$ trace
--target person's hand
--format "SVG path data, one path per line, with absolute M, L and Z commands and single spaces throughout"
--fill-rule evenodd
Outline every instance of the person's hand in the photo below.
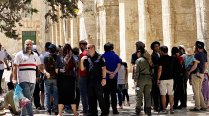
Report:
M 38 84 L 41 80 L 41 78 L 37 77 L 36 80 L 36 81 Z
M 44 75 L 48 78 L 46 79 L 50 78 L 50 74 L 47 72 L 44 73 Z
M 87 59 L 87 56 L 84 56 L 80 59 L 83 61 L 85 59 Z
M 104 86 L 106 85 L 106 79 L 102 79 L 101 83 L 103 87 Z
M 189 71 L 186 73 L 189 75 L 192 73 Z
M 11 70 L 10 69 L 9 65 L 7 68 L 7 71 Z
M 160 80 L 157 80 L 157 84 L 159 85 L 160 84 Z
M 17 80 L 16 79 L 12 79 L 12 82 L 15 86 L 17 84 Z
M 115 77 L 115 73 L 113 72 L 111 72 L 109 76 L 110 79 L 113 79 Z

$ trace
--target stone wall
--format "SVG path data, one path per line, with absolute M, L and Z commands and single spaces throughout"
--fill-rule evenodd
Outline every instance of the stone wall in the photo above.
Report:
M 138 0 L 124 0 L 125 6 L 125 38 L 126 46 L 120 46 L 119 13 L 119 0 L 105 0 L 101 10 L 104 9 L 106 13 L 105 17 L 106 23 L 106 34 L 104 40 L 99 40 L 102 38 L 98 38 L 98 34 L 102 27 L 98 30 L 96 19 L 98 14 L 93 11 L 94 0 L 83 0 L 84 4 L 84 9 L 89 11 L 83 13 L 87 35 L 90 42 L 98 45 L 98 51 L 103 46 L 103 42 L 100 46 L 100 41 L 112 42 L 115 46 L 115 50 L 118 55 L 120 55 L 120 47 L 125 47 L 126 53 L 126 61 L 130 63 L 132 53 L 135 52 L 135 42 L 138 41 L 139 35 L 139 20 L 140 16 L 138 16 Z M 195 0 L 170 0 L 170 10 L 171 18 L 170 16 L 171 26 L 171 47 L 179 45 L 185 45 L 185 47 L 192 47 L 197 39 L 197 18 L 196 13 Z M 39 50 L 43 50 L 44 43 L 47 41 L 52 41 L 56 44 L 64 44 L 63 30 L 62 28 L 63 22 L 61 19 L 59 23 L 49 23 L 48 31 L 45 30 L 45 21 L 44 16 L 47 9 L 46 5 L 37 0 L 33 0 L 33 6 L 39 9 L 39 13 L 24 19 L 23 22 L 24 26 L 20 28 L 20 27 L 17 28 L 18 32 L 21 38 L 21 31 L 37 31 L 37 42 Z M 167 38 L 163 38 L 162 6 L 162 0 L 145 0 L 145 5 L 146 37 L 147 37 L 146 44 L 146 48 L 151 54 L 150 44 L 154 41 L 159 41 L 162 45 Z M 70 43 L 73 42 L 73 47 L 78 47 L 79 37 L 79 17 L 73 19 L 73 30 L 70 29 L 71 24 L 69 18 L 66 22 L 67 32 L 66 40 Z M 209 0 L 204 0 L 204 4 L 202 12 L 203 21 L 202 24 L 204 27 L 203 31 L 206 45 L 208 51 L 209 49 Z M 22 41 L 20 39 L 19 41 L 6 38 L 2 33 L 0 40 L 3 45 L 10 53 L 14 53 L 21 50 Z M 11 47 L 12 42 L 12 45 L 17 47 Z M 73 35 L 70 35 L 72 31 Z
M 171 1 L 171 20 L 172 24 L 171 28 L 172 32 L 172 38 L 174 39 L 173 44 L 173 46 L 184 45 L 186 46 L 184 47 L 190 47 L 194 46 L 194 44 L 197 38 L 196 23 L 196 17 L 195 4 L 194 0 L 174 0 L 176 1 Z
M 139 33 L 138 24 L 139 26 L 138 21 L 139 23 L 138 18 L 138 11 L 137 0 L 125 0 L 125 27 L 126 25 L 125 29 L 126 35 L 125 33 L 126 37 L 126 56 L 127 62 L 130 62 L 131 61 L 131 57 L 132 53 L 134 53 L 136 49 L 135 46 L 135 42 L 138 41 L 138 35 Z
M 163 43 L 163 37 L 162 20 L 162 9 L 161 0 L 147 0 L 147 4 L 145 8 L 146 9 L 147 17 L 146 15 L 147 25 L 147 48 L 149 52 L 151 52 L 150 45 L 153 41 L 160 41 L 158 42 Z

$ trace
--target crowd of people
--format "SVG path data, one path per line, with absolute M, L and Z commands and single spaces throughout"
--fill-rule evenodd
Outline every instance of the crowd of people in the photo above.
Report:
M 96 46 L 84 40 L 79 41 L 79 47 L 72 48 L 70 44 L 56 46 L 50 42 L 45 42 L 45 51 L 39 54 L 35 46 L 31 40 L 26 40 L 25 45 L 23 50 L 17 53 L 12 61 L 13 66 L 12 71 L 11 82 L 7 83 L 9 90 L 5 97 L 5 103 L 0 108 L 9 108 L 11 113 L 26 116 L 26 115 L 33 116 L 32 100 L 34 102 L 34 106 L 39 110 L 46 110 L 49 115 L 53 113 L 58 116 L 62 116 L 63 111 L 67 109 L 72 110 L 73 116 L 78 116 L 78 110 L 81 98 L 82 109 L 81 113 L 85 116 L 98 116 L 97 102 L 98 103 L 101 110 L 101 116 L 108 116 L 110 113 L 110 105 L 112 109 L 112 114 L 119 114 L 117 105 L 122 109 L 124 105 L 130 106 L 128 90 L 128 66 L 126 62 L 122 61 L 120 57 L 114 52 L 114 45 L 108 41 L 104 46 L 104 53 L 101 54 L 96 51 Z M 133 77 L 135 85 L 136 99 L 136 107 L 135 109 L 136 115 L 141 115 L 142 108 L 148 116 L 152 114 L 151 110 L 164 114 L 168 114 L 167 107 L 170 102 L 170 114 L 174 114 L 175 109 L 187 108 L 187 80 L 192 86 L 194 94 L 195 107 L 189 111 L 206 111 L 208 103 L 209 95 L 207 65 L 207 53 L 204 47 L 204 43 L 200 41 L 196 41 L 194 48 L 186 48 L 182 45 L 171 48 L 171 56 L 169 55 L 167 46 L 160 46 L 160 42 L 156 41 L 153 42 L 150 47 L 153 51 L 151 55 L 148 53 L 143 42 L 139 41 L 136 44 L 136 51 L 132 54 L 131 61 L 133 72 Z M 23 95 L 31 101 L 31 102 L 19 110 L 15 108 L 11 95 L 13 97 L 14 90 L 16 84 L 19 84 L 22 89 Z M 0 66 L 2 65 L 0 72 L 0 78 L 4 70 L 4 62 L 6 65 L 8 70 L 10 70 L 5 52 L 0 51 Z M 79 55 L 79 48 L 81 52 Z
M 187 80 L 192 86 L 194 95 L 195 107 L 189 110 L 192 111 L 196 111 L 198 112 L 207 110 L 208 100 L 208 83 L 207 60 L 207 53 L 204 47 L 204 43 L 200 41 L 196 41 L 194 48 L 187 48 L 185 51 L 185 47 L 181 45 L 177 47 L 173 47 L 171 50 L 171 56 L 169 55 L 167 46 L 160 46 L 160 43 L 157 41 L 153 42 L 150 47 L 154 52 L 150 55 L 145 49 L 145 44 L 140 41 L 136 43 L 136 52 L 132 56 L 132 63 L 134 67 L 133 73 L 133 77 L 135 81 L 136 85 L 136 112 L 139 116 L 142 108 L 142 99 L 144 95 L 145 104 L 144 107 L 144 111 L 147 115 L 151 115 L 151 110 L 153 106 L 153 109 L 161 114 L 168 114 L 167 107 L 170 102 L 170 114 L 174 114 L 174 110 L 179 110 L 187 107 Z

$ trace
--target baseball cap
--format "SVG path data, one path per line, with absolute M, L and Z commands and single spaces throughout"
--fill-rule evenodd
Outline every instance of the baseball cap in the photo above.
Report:
M 204 47 L 204 43 L 200 41 L 196 41 L 195 46 L 198 48 L 203 49 Z

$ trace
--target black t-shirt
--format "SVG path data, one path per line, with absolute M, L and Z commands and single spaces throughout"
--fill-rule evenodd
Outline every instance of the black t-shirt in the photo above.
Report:
M 87 75 L 88 79 L 99 80 L 99 82 L 102 78 L 102 67 L 106 66 L 105 65 L 105 61 L 103 57 L 99 54 L 98 55 L 97 51 L 93 57 L 87 56 L 88 59 L 85 59 L 84 62 L 84 67 L 86 67 Z M 89 62 L 89 58 L 90 60 L 92 63 Z
M 137 54 L 138 53 L 133 53 L 131 59 L 131 64 L 133 64 L 134 65 L 136 60 L 138 59 Z
M 173 79 L 172 72 L 173 68 L 172 67 L 173 58 L 171 56 L 165 55 L 163 56 L 161 56 L 159 60 L 159 66 L 162 66 L 162 70 L 160 80 L 166 80 Z
M 200 73 L 204 73 L 205 63 L 206 61 L 207 63 L 207 55 L 203 52 L 197 52 L 194 57 L 196 57 L 194 58 L 200 62 L 198 63 L 197 68 Z

